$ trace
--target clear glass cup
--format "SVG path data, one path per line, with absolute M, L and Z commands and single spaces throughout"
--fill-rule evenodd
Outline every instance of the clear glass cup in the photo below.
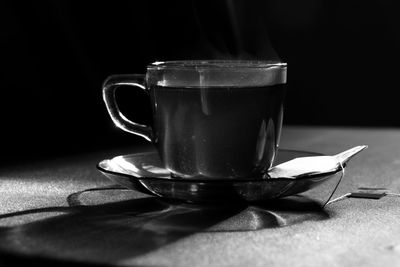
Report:
M 286 63 L 267 61 L 240 61 L 232 60 L 214 61 L 180 61 L 156 62 L 148 65 L 146 75 L 111 75 L 103 84 L 103 97 L 109 113 L 115 125 L 123 130 L 143 137 L 154 144 L 166 169 L 175 177 L 194 179 L 209 179 L 262 178 L 264 173 L 270 168 L 276 156 L 282 125 L 287 67 Z M 127 85 L 142 89 L 150 95 L 153 115 L 153 121 L 151 126 L 134 123 L 125 117 L 119 110 L 115 98 L 115 90 L 122 85 Z

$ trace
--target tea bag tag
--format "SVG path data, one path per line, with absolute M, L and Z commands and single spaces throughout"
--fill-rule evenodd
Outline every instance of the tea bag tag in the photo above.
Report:
M 342 200 L 348 198 L 371 199 L 378 200 L 386 196 L 393 196 L 400 197 L 400 193 L 394 193 L 385 188 L 377 188 L 363 187 L 359 187 L 357 191 L 349 193 L 347 193 L 341 196 L 329 201 L 325 204 L 325 206 Z
M 387 195 L 388 191 L 386 188 L 373 188 L 361 187 L 356 191 L 351 193 L 346 197 L 351 198 L 355 198 L 374 199 L 379 199 Z

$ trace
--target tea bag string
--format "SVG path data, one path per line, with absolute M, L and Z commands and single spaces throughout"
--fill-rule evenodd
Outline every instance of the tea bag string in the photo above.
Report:
M 398 193 L 386 192 L 385 194 L 388 196 L 395 196 L 400 197 L 400 193 Z
M 333 190 L 325 204 L 324 204 L 322 208 L 325 208 L 326 206 L 326 205 L 330 204 L 339 200 L 339 198 L 341 199 L 345 197 L 347 197 L 347 195 L 342 196 L 338 198 L 331 200 L 331 199 L 336 191 L 338 187 L 341 182 L 341 181 L 345 174 L 345 168 L 343 166 L 342 162 L 339 161 L 339 165 L 341 169 L 341 175 L 338 182 L 335 186 L 334 190 Z
M 352 193 L 350 192 L 343 195 L 332 200 L 330 200 L 335 192 L 341 181 L 344 175 L 344 171 L 345 171 L 343 166 L 341 162 L 340 165 L 340 166 L 342 170 L 342 175 L 339 180 L 339 181 L 331 195 L 326 203 L 323 207 L 323 208 L 326 206 L 335 202 L 337 202 L 346 198 L 349 197 L 355 196 L 358 192 Z M 382 193 L 380 193 L 381 195 L 380 197 L 378 193 L 374 193 L 377 194 L 378 194 L 378 197 L 375 199 L 380 199 L 380 198 L 385 196 L 400 197 L 400 193 L 388 192 L 387 189 L 383 188 L 386 191 Z M 360 196 L 357 196 L 357 198 L 360 198 Z M 361 190 L 361 188 L 358 189 Z

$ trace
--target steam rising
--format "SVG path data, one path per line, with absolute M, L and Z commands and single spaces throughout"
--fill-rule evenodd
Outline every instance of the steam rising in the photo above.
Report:
M 267 20 L 267 7 L 263 1 L 226 0 L 224 1 L 214 1 L 211 3 L 208 1 L 196 1 L 194 5 L 194 12 L 197 24 L 202 35 L 201 41 L 203 49 L 205 48 L 208 59 L 272 60 L 277 61 L 281 60 L 273 47 L 268 33 Z
M 239 51 L 243 51 L 243 40 L 239 25 L 238 17 L 237 15 L 236 8 L 233 1 L 231 0 L 226 0 L 228 15 L 229 15 L 230 23 L 232 26 L 234 38 L 236 46 Z

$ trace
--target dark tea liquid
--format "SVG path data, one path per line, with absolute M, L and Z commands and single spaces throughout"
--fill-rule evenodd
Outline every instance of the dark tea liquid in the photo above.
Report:
M 165 165 L 173 175 L 186 178 L 254 178 L 261 175 L 269 168 L 273 161 L 274 153 L 278 146 L 283 114 L 283 100 L 285 93 L 284 84 L 261 87 L 198 87 L 194 88 L 186 87 L 170 87 L 154 86 L 150 88 L 150 94 L 154 101 L 153 110 L 154 120 L 153 129 L 155 137 L 155 144 Z

